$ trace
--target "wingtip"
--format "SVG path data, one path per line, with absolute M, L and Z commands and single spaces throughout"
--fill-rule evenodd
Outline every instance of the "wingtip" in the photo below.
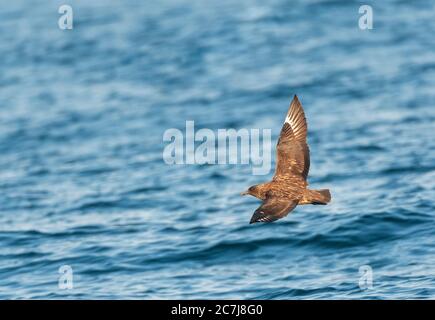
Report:
M 297 95 L 295 94 L 292 101 L 291 100 L 290 107 L 294 106 L 296 108 L 301 108 L 302 106 L 302 105 Z
M 293 99 L 290 104 L 285 121 L 291 125 L 291 117 L 301 111 L 303 112 L 303 110 L 301 102 L 299 100 L 297 95 L 295 94 Z
M 251 218 L 249 224 L 251 224 L 258 223 L 259 221 L 259 215 L 256 211 Z

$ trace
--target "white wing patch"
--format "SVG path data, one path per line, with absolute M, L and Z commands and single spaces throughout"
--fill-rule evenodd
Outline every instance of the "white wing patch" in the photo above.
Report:
M 288 123 L 291 127 L 290 111 L 287 115 L 285 120 L 284 123 Z

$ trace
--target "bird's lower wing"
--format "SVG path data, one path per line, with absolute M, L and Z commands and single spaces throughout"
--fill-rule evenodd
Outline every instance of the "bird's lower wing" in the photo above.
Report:
M 262 204 L 254 213 L 249 223 L 264 222 L 272 222 L 276 220 L 280 219 L 288 215 L 288 213 L 294 209 L 297 205 L 297 201 L 293 201 L 288 199 L 276 197 L 268 197 Z

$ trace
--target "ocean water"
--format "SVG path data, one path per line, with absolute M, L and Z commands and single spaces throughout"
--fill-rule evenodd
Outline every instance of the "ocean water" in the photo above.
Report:
M 68 1 L 74 11 L 73 30 L 58 29 L 59 7 L 64 1 L 14 1 L 0 8 L 0 299 L 435 299 L 435 4 L 430 1 L 367 1 L 374 13 L 373 30 L 361 30 L 358 25 L 360 1 L 301 0 L 297 1 Z M 264 176 L 252 175 L 252 165 L 166 165 L 162 158 L 164 146 L 163 133 L 170 128 L 184 129 L 186 120 L 193 120 L 198 128 L 270 128 L 275 142 L 293 93 L 299 95 L 308 118 L 311 165 L 309 180 L 311 188 L 330 188 L 334 200 L 327 206 L 298 206 L 291 215 L 275 223 L 249 225 L 249 220 L 260 201 L 238 195 L 249 186 L 270 179 L 273 172 Z M 61 266 L 71 267 L 73 289 L 59 288 Z

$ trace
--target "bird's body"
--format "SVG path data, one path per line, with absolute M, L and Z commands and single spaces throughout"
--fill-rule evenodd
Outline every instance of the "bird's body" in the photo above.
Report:
M 306 140 L 307 134 L 307 125 L 305 115 L 301 104 L 296 95 L 291 104 L 281 131 L 277 146 L 277 161 L 274 178 L 271 181 L 250 187 L 247 191 L 241 194 L 248 194 L 258 198 L 263 201 L 262 205 L 255 211 L 251 219 L 250 223 L 261 222 L 271 222 L 283 218 L 298 205 L 309 204 L 327 204 L 331 199 L 329 190 L 311 190 L 307 188 L 308 186 L 307 178 L 310 165 L 310 159 L 309 148 Z

